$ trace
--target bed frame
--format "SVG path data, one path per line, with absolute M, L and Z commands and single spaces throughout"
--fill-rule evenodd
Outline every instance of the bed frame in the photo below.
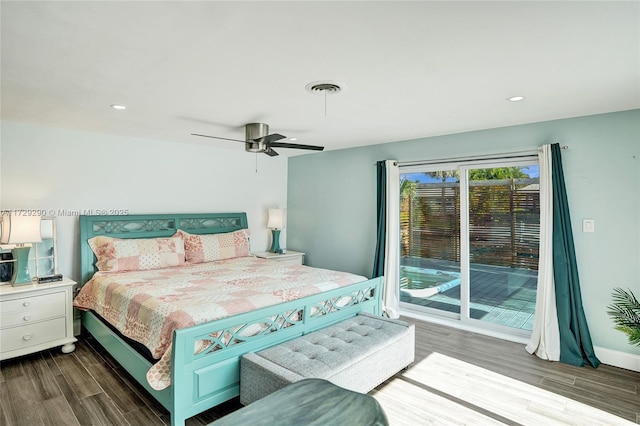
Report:
M 183 425 L 186 419 L 239 395 L 240 357 L 245 353 L 258 351 L 349 318 L 361 311 L 381 315 L 382 278 L 376 278 L 367 281 L 315 295 L 175 331 L 172 346 L 171 386 L 161 391 L 152 389 L 146 379 L 146 374 L 152 364 L 130 346 L 91 312 L 82 312 L 82 325 L 123 367 L 142 386 L 171 413 L 171 426 Z M 119 238 L 148 238 L 173 236 L 178 229 L 194 234 L 215 234 L 247 228 L 247 213 L 209 213 L 205 214 L 164 214 L 117 216 L 80 216 L 81 262 L 81 274 L 82 284 L 86 283 L 96 271 L 94 264 L 96 260 L 87 242 L 93 236 L 104 235 Z M 242 330 L 254 324 L 262 324 L 265 331 L 250 337 L 241 336 Z M 212 342 L 208 350 L 194 355 L 194 348 L 198 340 L 208 340 Z M 227 342 L 211 336 L 220 332 L 234 336 Z M 345 306 L 343 300 L 351 300 Z

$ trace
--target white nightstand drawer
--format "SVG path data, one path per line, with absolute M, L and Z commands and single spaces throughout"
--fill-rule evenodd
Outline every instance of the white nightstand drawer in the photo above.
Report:
M 66 301 L 66 291 L 59 291 L 52 293 L 43 295 L 7 300 L 0 302 L 0 313 L 4 316 L 5 314 L 18 313 L 36 310 L 45 309 L 49 306 L 54 305 L 62 306 L 64 308 Z
M 12 328 L 4 329 L 0 335 L 0 344 L 3 352 L 35 346 L 47 342 L 62 339 L 66 337 L 66 319 L 63 317 L 55 319 Z
M 284 254 L 281 254 L 269 252 L 259 252 L 253 254 L 257 257 L 274 261 L 287 265 L 302 265 L 304 262 L 304 257 L 305 253 L 301 252 L 292 251 L 288 251 Z
M 280 258 L 280 259 L 276 258 L 272 258 L 269 260 L 274 260 L 282 264 L 287 265 L 301 265 L 302 263 L 302 258 L 300 255 L 299 257 Z
M 2 310 L 2 314 L 0 317 L 0 328 L 5 328 L 20 325 L 24 325 L 38 321 L 65 316 L 66 312 L 66 305 L 63 300 L 59 303 L 43 306 L 39 309 L 26 309 L 21 312 L 4 313 Z

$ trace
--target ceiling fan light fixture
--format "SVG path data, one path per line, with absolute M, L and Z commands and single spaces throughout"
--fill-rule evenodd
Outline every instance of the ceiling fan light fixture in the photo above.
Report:
M 307 84 L 305 87 L 307 91 L 313 94 L 326 95 L 331 95 L 336 94 L 340 92 L 345 89 L 345 86 L 329 80 L 323 80 L 321 81 L 315 81 Z
M 245 150 L 248 152 L 257 153 L 264 152 L 268 149 L 267 148 L 263 143 L 259 142 L 255 142 L 247 141 L 245 145 Z

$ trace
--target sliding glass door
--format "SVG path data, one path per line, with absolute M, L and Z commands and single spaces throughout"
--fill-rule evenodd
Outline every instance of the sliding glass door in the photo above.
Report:
M 440 311 L 441 315 L 459 318 L 461 304 L 460 295 L 460 186 L 457 169 L 424 168 L 419 172 L 401 173 L 401 215 L 401 263 L 400 268 L 401 300 L 416 305 Z
M 527 334 L 532 329 L 536 295 L 539 237 L 539 192 L 537 159 L 533 157 L 518 161 L 482 162 L 467 162 L 459 164 L 434 164 L 401 168 L 401 257 L 400 274 L 402 307 L 429 314 L 452 318 L 486 328 L 493 328 L 518 334 Z

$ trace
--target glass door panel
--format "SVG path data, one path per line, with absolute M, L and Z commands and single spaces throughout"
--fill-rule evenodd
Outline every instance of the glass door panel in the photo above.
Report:
M 432 170 L 413 173 L 401 173 L 401 200 L 400 215 L 401 221 L 400 300 L 428 310 L 438 310 L 442 315 L 459 317 L 460 311 L 460 189 L 459 172 L 455 170 Z
M 533 166 L 468 169 L 468 235 L 469 257 L 469 317 L 490 323 L 530 331 L 533 326 L 537 278 L 539 241 L 540 208 L 538 166 Z

